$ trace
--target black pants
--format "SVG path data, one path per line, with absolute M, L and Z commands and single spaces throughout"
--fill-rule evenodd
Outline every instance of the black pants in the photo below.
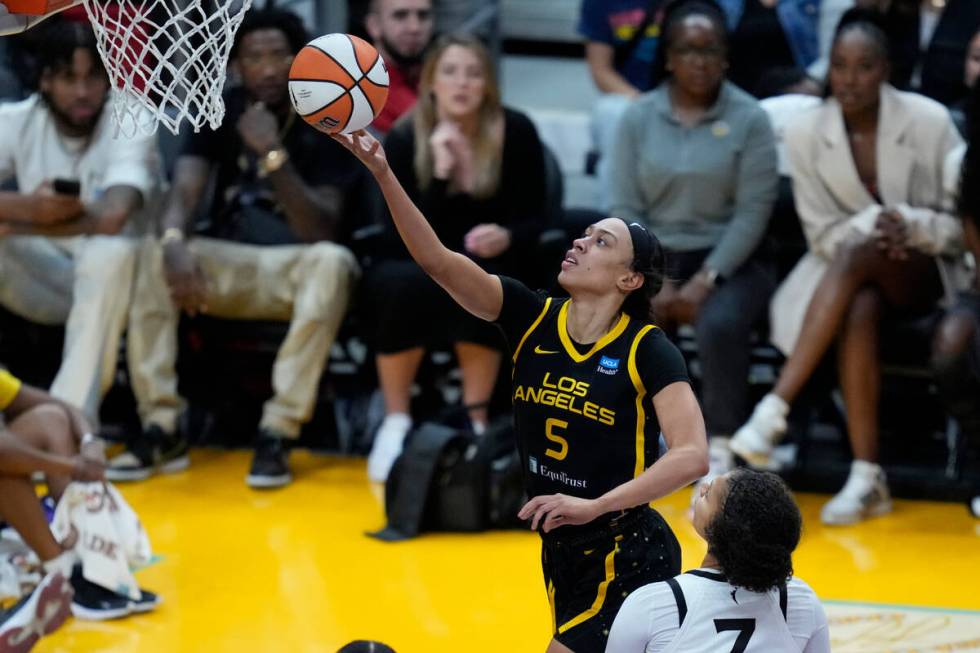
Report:
M 545 584 L 552 610 L 555 639 L 576 653 L 604 653 L 609 632 L 616 615 L 629 593 L 647 584 L 666 580 L 681 572 L 681 550 L 675 535 L 660 514 L 647 506 L 625 512 L 621 517 L 609 520 L 597 527 L 584 526 L 567 537 L 560 528 L 542 537 L 542 565 Z
M 445 347 L 460 341 L 502 350 L 504 342 L 499 328 L 470 314 L 461 307 L 413 261 L 397 260 L 379 261 L 367 270 L 362 285 L 361 303 L 368 318 L 367 323 L 372 332 L 375 349 L 380 354 L 392 354 L 418 347 Z
M 750 411 L 748 377 L 750 367 L 751 337 L 753 329 L 764 322 L 771 298 L 777 286 L 776 272 L 773 265 L 754 258 L 741 266 L 730 278 L 724 279 L 708 297 L 694 325 L 701 371 L 701 403 L 709 435 L 730 435 L 745 422 Z M 681 285 L 692 277 L 701 267 L 709 251 L 669 252 L 667 259 L 667 276 L 674 282 Z

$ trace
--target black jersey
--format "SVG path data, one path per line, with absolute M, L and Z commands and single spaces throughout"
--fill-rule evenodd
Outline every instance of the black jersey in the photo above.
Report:
M 670 383 L 689 380 L 685 364 L 679 351 L 656 326 L 621 316 L 613 329 L 596 343 L 586 346 L 573 342 L 567 332 L 568 300 L 540 296 L 513 279 L 501 277 L 504 301 L 497 323 L 503 329 L 513 356 L 512 396 L 518 445 L 523 460 L 525 483 L 529 496 L 559 493 L 594 499 L 640 474 L 658 458 L 659 424 L 651 398 Z

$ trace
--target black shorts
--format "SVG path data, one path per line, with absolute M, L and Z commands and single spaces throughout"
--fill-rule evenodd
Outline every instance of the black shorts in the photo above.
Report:
M 604 653 L 609 632 L 616 614 L 627 596 L 639 587 L 673 577 L 681 572 L 681 549 L 675 535 L 660 514 L 651 508 L 635 508 L 593 529 L 564 538 L 560 528 L 542 538 L 542 564 L 545 584 L 552 610 L 554 639 L 576 653 Z

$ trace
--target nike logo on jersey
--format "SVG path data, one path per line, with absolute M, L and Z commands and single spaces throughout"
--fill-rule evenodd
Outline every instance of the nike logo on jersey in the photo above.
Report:
M 560 352 L 556 351 L 542 349 L 540 345 L 539 345 L 534 348 L 534 353 L 544 355 L 557 354 Z

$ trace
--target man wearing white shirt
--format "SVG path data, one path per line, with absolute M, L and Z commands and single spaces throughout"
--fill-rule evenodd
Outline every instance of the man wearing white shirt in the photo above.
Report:
M 107 103 L 111 86 L 98 54 L 91 26 L 54 19 L 41 28 L 49 30 L 39 55 L 41 69 L 39 91 L 24 101 L 0 106 L 0 180 L 15 179 L 18 191 L 0 193 L 0 304 L 35 323 L 67 325 L 63 361 L 51 389 L 53 395 L 83 409 L 95 421 L 102 396 L 112 384 L 119 342 L 130 301 L 136 257 L 134 216 L 150 200 L 158 178 L 158 157 L 153 137 L 116 138 Z

